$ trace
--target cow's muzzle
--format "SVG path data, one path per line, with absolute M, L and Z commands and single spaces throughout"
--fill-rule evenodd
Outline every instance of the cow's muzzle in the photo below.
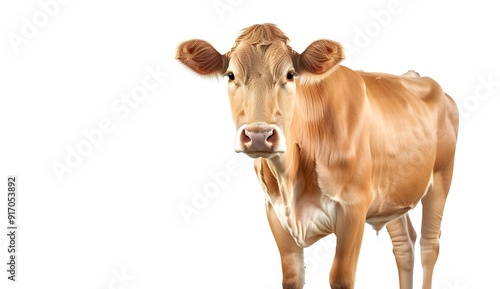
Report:
M 264 123 L 253 123 L 255 124 L 243 125 L 238 128 L 235 141 L 235 152 L 242 152 L 254 158 L 260 157 L 267 158 L 272 157 L 278 154 L 285 152 L 286 148 L 282 131 L 277 125 L 271 125 Z

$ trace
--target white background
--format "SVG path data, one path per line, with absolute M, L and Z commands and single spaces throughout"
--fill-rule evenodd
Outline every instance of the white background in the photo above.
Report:
M 434 288 L 495 288 L 498 283 L 498 190 L 500 81 L 498 28 L 500 24 L 495 3 L 485 0 L 471 1 L 389 0 L 367 1 L 299 1 L 200 0 L 196 1 L 71 1 L 51 7 L 49 17 L 37 1 L 1 1 L 0 10 L 0 177 L 6 185 L 6 175 L 17 174 L 19 179 L 18 283 L 7 281 L 6 191 L 0 199 L 0 288 L 281 288 L 281 272 L 279 255 L 265 218 L 264 197 L 248 159 L 232 152 L 233 128 L 223 81 L 200 78 L 173 60 L 176 44 L 192 37 L 209 40 L 221 53 L 228 50 L 241 29 L 256 23 L 274 22 L 290 37 L 292 46 L 300 53 L 311 41 L 327 37 L 352 48 L 344 65 L 356 69 L 400 74 L 412 69 L 437 80 L 463 109 L 454 178 L 443 220 L 441 250 L 434 277 Z M 356 280 L 356 288 L 398 288 L 397 273 L 388 233 L 383 229 L 378 235 L 367 225 Z M 328 288 L 328 275 L 333 255 L 334 237 L 307 249 L 306 288 Z M 65 165 L 69 149 L 85 146 L 86 138 L 83 132 L 96 130 L 102 120 L 109 120 L 113 127 L 83 158 L 59 179 L 53 168 L 54 163 Z M 164 74 L 158 83 L 125 117 L 111 108 L 122 96 L 140 87 L 150 68 Z M 193 207 L 193 203 L 204 190 L 212 193 L 197 213 L 186 220 L 180 212 L 182 204 Z M 415 287 L 421 287 L 420 257 L 416 246 Z M 228 164 L 233 175 L 218 185 L 210 175 L 226 173 Z M 418 206 L 411 214 L 415 228 L 419 231 L 420 211 Z M 24 38 L 26 20 L 39 26 Z M 13 35 L 25 41 L 12 44 Z

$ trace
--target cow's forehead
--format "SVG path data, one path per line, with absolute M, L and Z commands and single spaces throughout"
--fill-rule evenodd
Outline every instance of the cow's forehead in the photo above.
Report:
M 285 43 L 281 41 L 274 41 L 272 42 L 251 43 L 243 42 L 238 44 L 233 50 L 230 55 L 230 69 L 236 70 L 247 80 L 257 74 L 259 77 L 268 76 L 273 80 L 279 79 L 284 70 L 288 70 L 292 68 L 291 48 Z

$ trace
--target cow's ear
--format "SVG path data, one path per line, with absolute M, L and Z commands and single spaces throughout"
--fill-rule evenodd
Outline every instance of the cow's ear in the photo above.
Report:
M 226 71 L 228 64 L 227 56 L 221 54 L 209 43 L 203 40 L 193 39 L 181 43 L 177 48 L 176 54 L 175 58 L 188 67 L 197 73 L 202 75 L 211 76 L 221 75 Z
M 300 75 L 301 81 L 310 82 L 318 82 L 326 77 L 337 68 L 339 64 L 344 58 L 344 51 L 342 46 L 337 42 L 329 40 L 317 40 L 312 43 L 306 48 L 302 54 L 297 54 L 294 60 L 296 68 Z

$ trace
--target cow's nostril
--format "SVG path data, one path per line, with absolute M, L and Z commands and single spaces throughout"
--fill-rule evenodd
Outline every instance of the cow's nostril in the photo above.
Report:
M 274 144 L 277 140 L 277 136 L 278 135 L 274 134 L 274 130 L 270 130 L 267 134 L 268 136 L 266 137 L 266 141 L 272 144 Z
M 240 140 L 242 144 L 245 144 L 251 142 L 251 138 L 250 136 L 251 132 L 249 132 L 249 131 L 245 129 L 240 136 Z

